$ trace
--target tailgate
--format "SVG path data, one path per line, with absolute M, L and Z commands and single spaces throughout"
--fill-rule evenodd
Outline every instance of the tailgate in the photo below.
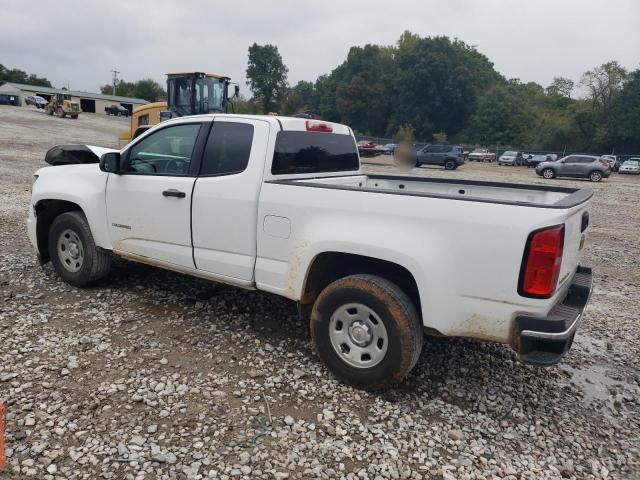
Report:
M 564 223 L 565 225 L 565 236 L 562 262 L 557 290 L 560 291 L 568 285 L 580 262 L 585 243 L 587 230 L 589 225 L 589 202 L 569 211 L 568 216 Z

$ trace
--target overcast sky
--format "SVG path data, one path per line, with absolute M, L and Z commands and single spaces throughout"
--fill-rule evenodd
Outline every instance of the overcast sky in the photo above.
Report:
M 0 64 L 46 77 L 56 86 L 70 84 L 71 89 L 93 91 L 112 80 L 110 70 L 117 69 L 123 79 L 131 81 L 150 76 L 164 85 L 166 72 L 192 70 L 225 74 L 240 82 L 242 94 L 249 95 L 245 80 L 248 46 L 254 42 L 276 44 L 289 70 L 289 81 L 292 85 L 299 80 L 315 80 L 320 74 L 327 73 L 344 61 L 350 46 L 370 43 L 386 45 L 394 44 L 405 29 L 423 36 L 442 35 L 459 38 L 488 56 L 498 71 L 507 77 L 548 85 L 554 76 L 566 76 L 578 81 L 584 71 L 610 60 L 616 60 L 629 69 L 640 68 L 640 0 L 367 0 L 274 0 L 270 1 L 156 0 L 57 0 L 53 3 L 30 0 L 0 0 Z

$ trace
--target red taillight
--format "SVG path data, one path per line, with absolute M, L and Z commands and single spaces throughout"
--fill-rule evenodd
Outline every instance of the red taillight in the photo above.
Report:
M 605 167 L 605 168 L 609 168 L 610 166 L 608 162 L 601 160 L 600 161 L 601 165 Z
M 309 131 L 322 132 L 331 133 L 333 130 L 329 124 L 315 120 L 306 120 L 306 130 Z
M 520 275 L 519 290 L 520 295 L 539 298 L 548 298 L 552 296 L 557 286 L 562 260 L 565 229 L 563 225 L 543 229 L 531 233 L 527 242 Z

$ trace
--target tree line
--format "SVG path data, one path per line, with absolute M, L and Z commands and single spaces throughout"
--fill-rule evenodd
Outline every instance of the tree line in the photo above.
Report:
M 16 68 L 10 69 L 1 64 L 0 65 L 0 85 L 7 82 L 40 86 L 45 87 L 52 87 L 51 83 L 46 78 L 40 77 L 34 74 L 30 74 L 21 70 Z
M 529 149 L 611 152 L 640 152 L 640 69 L 628 71 L 614 60 L 585 72 L 577 83 L 568 78 L 556 77 L 548 86 L 506 78 L 495 70 L 493 63 L 483 54 L 461 41 L 442 36 L 424 37 L 406 31 L 394 46 L 369 45 L 351 48 L 345 61 L 329 73 L 319 77 L 313 82 L 303 80 L 290 87 L 287 81 L 288 71 L 276 46 L 255 44 L 249 47 L 247 82 L 253 96 L 236 103 L 239 112 L 262 113 L 277 112 L 285 115 L 307 110 L 315 112 L 323 119 L 349 124 L 359 134 L 386 137 L 405 138 L 466 144 L 511 146 Z
M 122 96 L 126 97 L 139 98 L 152 102 L 163 100 L 166 100 L 167 96 L 165 89 L 157 82 L 150 78 L 146 78 L 133 82 L 129 82 L 122 80 L 117 81 L 115 91 L 114 90 L 113 84 L 107 84 L 100 87 L 101 94 Z

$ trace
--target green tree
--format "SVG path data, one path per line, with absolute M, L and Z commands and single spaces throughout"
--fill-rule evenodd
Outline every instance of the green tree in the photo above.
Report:
M 429 138 L 436 132 L 445 131 L 451 136 L 463 130 L 468 124 L 480 94 L 501 79 L 485 56 L 458 40 L 452 41 L 445 37 L 431 37 L 419 39 L 410 34 L 405 33 L 398 44 L 395 56 L 395 65 L 393 87 L 393 112 L 391 126 L 409 122 L 416 126 L 416 133 L 419 138 Z
M 160 100 L 166 100 L 167 96 L 166 92 L 162 86 L 151 78 L 148 78 L 137 81 L 134 86 L 135 97 L 144 99 L 150 102 L 154 102 Z
M 115 95 L 128 97 L 141 98 L 151 102 L 153 102 L 166 99 L 166 92 L 160 84 L 149 78 L 133 82 L 128 82 L 121 79 L 116 85 L 116 90 Z M 107 84 L 100 87 L 101 94 L 114 95 L 112 84 Z
M 574 88 L 574 83 L 572 79 L 561 77 L 554 77 L 554 78 L 550 85 L 546 88 L 546 92 L 550 95 L 555 95 L 563 97 L 571 97 L 571 93 Z
M 34 74 L 29 74 L 19 69 L 10 69 L 1 64 L 0 65 L 0 85 L 6 82 L 25 84 L 47 87 L 52 87 L 50 81 L 43 77 L 39 77 Z
M 309 110 L 315 110 L 315 98 L 316 94 L 313 82 L 304 81 L 300 81 L 287 92 L 286 99 L 282 109 L 284 114 L 287 115 Z
M 399 126 L 395 136 L 396 141 L 405 142 L 414 142 L 415 138 L 415 128 L 411 124 L 407 123 Z
M 506 145 L 514 145 L 522 133 L 523 119 L 516 96 L 505 86 L 497 86 L 489 90 L 478 99 L 476 112 L 472 116 L 470 125 L 471 139 L 476 142 L 485 145 L 501 144 Z
M 437 143 L 442 144 L 447 142 L 447 137 L 448 139 L 446 132 L 435 132 L 432 137 L 435 143 Z
M 283 100 L 287 90 L 287 79 L 288 69 L 284 64 L 277 47 L 269 44 L 262 46 L 255 43 L 249 47 L 248 66 L 246 71 L 247 83 L 254 96 L 261 99 L 263 106 L 263 110 L 266 114 L 271 111 L 277 101 Z
M 610 61 L 584 73 L 581 80 L 580 85 L 587 89 L 588 96 L 595 106 L 599 107 L 606 116 L 608 114 L 621 90 L 628 73 L 617 61 Z
M 620 95 L 620 100 L 617 104 L 611 117 L 610 134 L 617 151 L 640 152 L 640 69 L 635 71 L 629 76 L 629 80 L 625 83 Z

